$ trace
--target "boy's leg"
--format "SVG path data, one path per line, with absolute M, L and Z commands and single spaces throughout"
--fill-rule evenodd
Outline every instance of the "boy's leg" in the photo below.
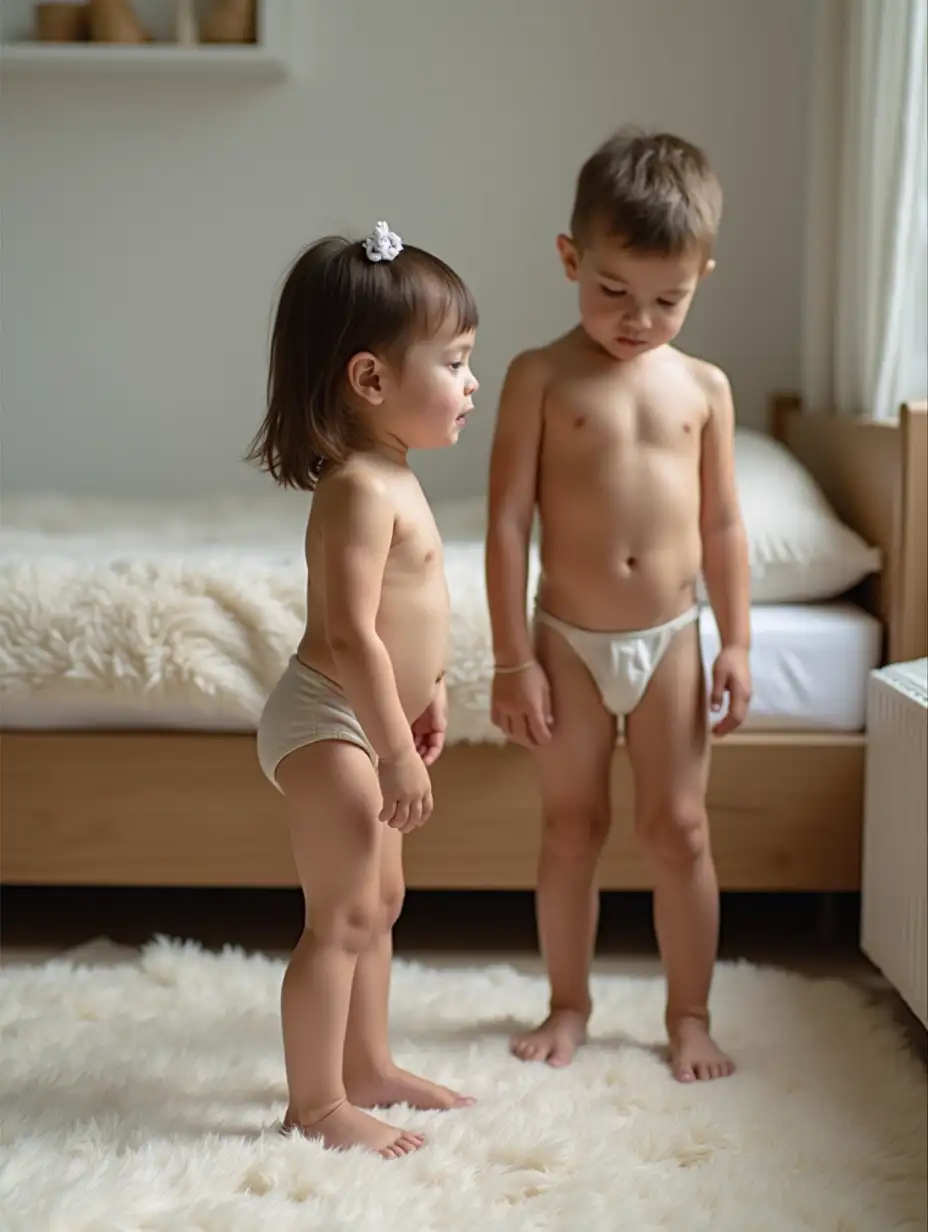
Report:
M 349 1104 L 343 1081 L 344 1046 L 351 991 L 358 956 L 371 942 L 380 896 L 380 849 L 384 826 L 379 820 L 381 798 L 377 776 L 365 751 L 346 743 L 326 741 L 297 750 L 282 761 L 277 777 L 287 804 L 294 857 L 306 904 L 306 925 L 285 973 L 281 996 L 282 1020 L 289 1101 L 284 1127 L 320 1137 L 327 1146 L 341 1149 L 360 1144 L 389 1158 L 419 1148 L 422 1136 L 399 1131 Z
M 732 1072 L 734 1064 L 715 1046 L 709 1034 L 708 1001 L 718 941 L 719 894 L 710 848 L 705 799 L 709 764 L 708 711 L 697 623 L 678 632 L 661 661 L 640 704 L 627 721 L 627 741 L 634 776 L 636 831 L 647 849 L 655 869 L 654 914 L 659 946 L 668 984 L 667 1022 L 674 1075 L 681 1081 L 722 1077 Z
M 384 1107 L 404 1103 L 414 1107 L 430 1109 L 447 1109 L 472 1105 L 474 1101 L 446 1088 L 398 1068 L 393 1061 L 390 1049 L 388 1025 L 390 979 L 392 956 L 392 931 L 401 910 L 405 890 L 402 863 L 402 834 L 384 825 L 381 840 L 379 908 L 371 941 L 358 957 L 351 994 L 345 1043 L 344 1078 L 348 1099 L 358 1107 Z
M 610 827 L 610 769 L 616 741 L 616 720 L 603 706 L 597 686 L 582 662 L 557 631 L 539 624 L 536 636 L 536 652 L 551 686 L 554 727 L 552 739 L 536 750 L 543 804 L 543 832 L 536 899 L 540 943 L 551 983 L 551 1012 L 541 1027 L 513 1039 L 512 1051 L 523 1060 L 544 1061 L 556 1067 L 568 1064 L 584 1039 L 591 1010 L 589 982 L 598 918 L 598 891 L 595 885 L 596 867 Z

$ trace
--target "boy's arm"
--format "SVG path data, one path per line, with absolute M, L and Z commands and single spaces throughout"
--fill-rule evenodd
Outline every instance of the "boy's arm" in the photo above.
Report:
M 701 502 L 700 525 L 705 583 L 720 635 L 721 652 L 715 668 L 711 699 L 713 710 L 720 710 L 725 692 L 729 698 L 728 713 L 716 727 L 716 735 L 723 735 L 739 726 L 745 719 L 750 698 L 750 572 L 746 538 L 740 511 L 735 475 L 734 454 L 734 433 L 735 421 L 730 386 L 724 373 L 710 368 L 706 380 L 709 403 L 709 417 L 703 431 L 701 465 Z
M 489 481 L 489 511 L 486 553 L 486 582 L 495 661 L 498 666 L 517 667 L 533 659 L 533 649 L 526 617 L 529 543 L 535 507 L 538 460 L 541 443 L 545 368 L 543 360 L 533 352 L 520 355 L 510 366 L 502 391 L 492 450 Z
M 324 549 L 325 571 L 325 620 L 327 637 L 345 695 L 378 756 L 386 762 L 415 751 L 414 739 L 400 700 L 390 657 L 376 629 L 384 570 L 393 534 L 394 518 L 392 502 L 377 482 L 354 476 L 340 476 L 333 477 L 324 496 L 327 504 Z

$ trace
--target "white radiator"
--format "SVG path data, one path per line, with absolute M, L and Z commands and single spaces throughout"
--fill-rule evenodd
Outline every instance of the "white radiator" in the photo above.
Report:
M 864 951 L 890 981 L 923 1024 L 928 1026 L 928 658 L 892 666 L 871 673 L 868 692 L 867 745 L 863 852 L 861 945 Z

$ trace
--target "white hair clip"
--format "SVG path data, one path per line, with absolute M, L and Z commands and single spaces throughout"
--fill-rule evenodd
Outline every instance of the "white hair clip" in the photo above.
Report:
M 403 248 L 402 239 L 389 229 L 386 221 L 377 221 L 373 231 L 364 241 L 364 246 L 367 257 L 372 262 L 391 261 L 397 257 Z

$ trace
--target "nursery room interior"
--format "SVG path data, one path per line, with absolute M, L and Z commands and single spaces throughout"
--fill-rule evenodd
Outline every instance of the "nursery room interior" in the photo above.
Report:
M 7 1230 L 512 1229 L 912 1232 L 928 1225 L 928 8 L 927 0 L 471 0 L 322 3 L 318 0 L 4 0 L 0 23 L 0 515 L 0 1224 Z M 609 769 L 610 824 L 595 874 L 599 900 L 588 1036 L 568 1065 L 524 1059 L 510 1042 L 545 1018 L 551 996 L 534 907 L 545 823 L 535 755 L 494 723 L 495 651 L 487 594 L 488 478 L 501 395 L 512 359 L 578 327 L 578 295 L 560 254 L 583 160 L 624 126 L 685 139 L 706 153 L 724 194 L 712 259 L 675 346 L 726 374 L 735 411 L 731 453 L 750 578 L 750 706 L 739 730 L 712 738 L 705 806 L 720 897 L 718 956 L 711 987 L 711 1031 L 736 1068 L 721 1081 L 677 1081 L 668 1047 L 653 860 L 636 827 L 635 770 L 621 723 Z M 315 239 L 344 235 L 384 266 L 409 254 L 372 249 L 379 220 L 460 274 L 477 304 L 473 406 L 453 448 L 415 450 L 409 459 L 438 527 L 449 606 L 444 749 L 428 769 L 434 806 L 427 823 L 403 837 L 404 896 L 393 930 L 388 1032 L 397 1065 L 474 1098 L 461 1107 L 390 1106 L 389 1123 L 425 1144 L 398 1161 L 286 1129 L 288 1085 L 281 1034 L 281 981 L 313 908 L 301 891 L 285 792 L 271 786 L 255 751 L 261 713 L 305 632 L 310 491 L 284 489 L 246 457 L 267 409 L 272 327 L 286 272 Z M 701 576 L 695 642 L 708 690 L 725 641 Z M 528 543 L 528 602 L 542 580 L 543 534 Z

